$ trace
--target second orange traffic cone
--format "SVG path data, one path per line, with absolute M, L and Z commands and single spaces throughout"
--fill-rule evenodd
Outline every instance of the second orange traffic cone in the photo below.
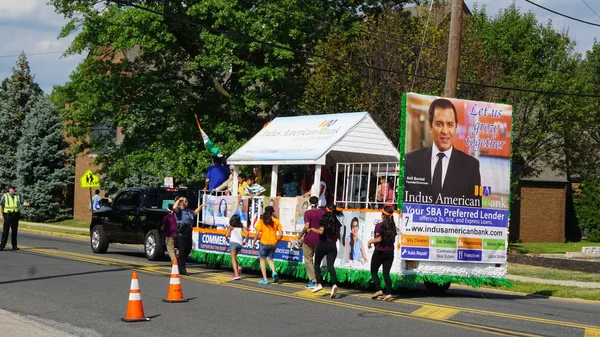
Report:
M 167 298 L 162 300 L 165 302 L 172 303 L 184 302 L 188 302 L 188 299 L 185 299 L 183 296 L 179 271 L 177 259 L 173 259 L 172 269 L 168 291 Z
M 150 318 L 145 317 L 142 303 L 140 290 L 137 272 L 133 271 L 130 289 L 129 299 L 126 314 L 122 319 L 123 321 L 128 322 L 149 321 Z

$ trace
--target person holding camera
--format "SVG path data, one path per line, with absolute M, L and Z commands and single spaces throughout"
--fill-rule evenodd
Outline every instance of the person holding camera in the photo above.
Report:
M 194 217 L 198 214 L 204 205 L 201 205 L 194 210 L 188 209 L 189 202 L 185 196 L 183 196 L 175 200 L 173 207 L 173 212 L 175 213 L 177 226 L 177 234 L 176 236 L 179 252 L 178 264 L 180 275 L 188 275 L 186 268 L 186 260 L 191 251 L 192 241 L 192 229 L 194 221 Z

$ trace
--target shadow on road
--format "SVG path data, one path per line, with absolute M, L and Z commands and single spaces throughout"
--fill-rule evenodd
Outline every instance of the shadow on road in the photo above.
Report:
M 113 269 L 96 271 L 91 271 L 76 273 L 63 274 L 57 275 L 53 275 L 41 277 L 33 277 L 14 280 L 11 280 L 0 282 L 0 284 L 7 284 L 23 282 L 35 281 L 51 279 L 69 277 L 73 276 L 86 275 L 102 273 L 107 273 L 123 271 L 129 270 L 132 268 L 117 268 Z M 31 271 L 28 273 L 35 273 L 35 270 Z M 32 269 L 34 268 L 36 267 L 32 267 Z

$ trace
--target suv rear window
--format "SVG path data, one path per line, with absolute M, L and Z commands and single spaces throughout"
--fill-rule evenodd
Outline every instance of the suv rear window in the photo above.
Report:
M 144 205 L 145 208 L 162 209 L 167 209 L 169 204 L 174 204 L 175 197 L 183 195 L 187 197 L 190 202 L 189 207 L 196 207 L 197 202 L 197 198 L 192 195 L 196 194 L 189 190 L 184 190 L 170 189 L 168 190 L 152 190 L 147 194 Z

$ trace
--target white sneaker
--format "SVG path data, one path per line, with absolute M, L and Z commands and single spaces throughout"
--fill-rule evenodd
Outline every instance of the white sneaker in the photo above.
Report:
M 312 292 L 315 293 L 321 290 L 323 289 L 321 288 L 323 288 L 321 284 L 317 284 L 313 289 Z
M 330 298 L 334 299 L 335 297 L 336 299 L 337 293 L 338 288 L 337 285 L 333 285 L 331 290 L 330 297 Z

